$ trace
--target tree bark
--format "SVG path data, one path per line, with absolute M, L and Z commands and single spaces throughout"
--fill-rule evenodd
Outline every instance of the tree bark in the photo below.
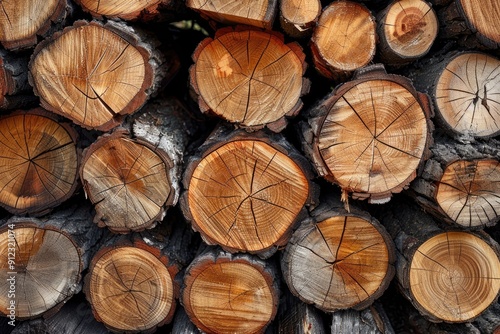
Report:
M 276 15 L 278 0 L 265 0 L 239 1 L 228 3 L 227 1 L 219 0 L 187 0 L 186 5 L 190 8 L 198 12 L 206 19 L 210 19 L 227 24 L 241 24 L 255 26 L 261 28 L 271 29 Z
M 343 309 L 352 308 L 359 310 L 367 307 L 386 290 L 394 274 L 395 249 L 392 241 L 382 225 L 368 214 L 354 207 L 350 207 L 350 212 L 346 211 L 340 200 L 332 197 L 323 199 L 321 205 L 312 211 L 311 218 L 303 221 L 287 245 L 281 260 L 281 266 L 284 278 L 291 292 L 305 302 L 311 304 L 326 312 L 332 312 Z
M 162 67 L 165 60 L 162 54 L 156 49 L 157 43 L 152 36 L 142 37 L 145 33 L 119 22 L 109 20 L 105 25 L 95 22 L 78 21 L 72 26 L 66 27 L 63 31 L 54 35 L 37 46 L 30 62 L 30 81 L 36 95 L 40 97 L 41 105 L 53 112 L 59 114 L 88 129 L 107 131 L 119 125 L 125 115 L 135 113 L 159 87 L 163 78 L 167 75 L 168 69 Z
M 386 208 L 381 220 L 395 241 L 398 252 L 396 277 L 400 288 L 404 296 L 409 299 L 418 311 L 430 321 L 456 323 L 472 321 L 490 306 L 498 297 L 500 286 L 500 276 L 499 245 L 488 235 L 482 231 L 474 232 L 452 229 L 444 229 L 417 207 L 400 201 L 390 208 Z
M 0 49 L 0 110 L 18 109 L 22 108 L 26 109 L 35 106 L 37 101 L 35 97 L 30 94 L 31 87 L 28 83 L 28 66 L 29 56 L 17 54 Z
M 351 1 L 336 1 L 325 7 L 321 14 L 310 43 L 311 47 L 314 65 L 321 75 L 339 82 L 347 80 L 355 70 L 368 65 L 372 60 L 375 54 L 376 48 L 376 26 L 375 19 L 370 12 L 364 5 Z
M 214 114 L 238 126 L 251 130 L 255 130 L 265 127 L 277 132 L 285 128 L 287 123 L 286 119 L 295 116 L 302 107 L 301 96 L 309 91 L 309 81 L 302 77 L 306 69 L 305 56 L 298 43 L 284 44 L 282 34 L 260 31 L 239 26 L 234 29 L 228 28 L 218 30 L 214 39 L 208 38 L 201 42 L 193 55 L 194 64 L 190 69 L 190 82 L 193 94 L 199 105 L 202 112 Z
M 17 111 L 0 118 L 0 141 L 2 148 L 0 160 L 0 205 L 13 214 L 39 216 L 46 213 L 72 196 L 78 184 L 79 153 L 76 146 L 76 134 L 74 130 L 45 110 L 38 108 L 27 111 Z
M 124 129 L 119 128 L 110 135 L 104 135 L 85 150 L 79 174 L 86 194 L 95 206 L 96 214 L 93 221 L 101 227 L 106 226 L 115 233 L 123 233 L 142 230 L 153 227 L 164 218 L 168 208 L 176 204 L 180 195 L 180 183 L 183 155 L 189 140 L 196 132 L 196 127 L 187 116 L 185 108 L 174 98 L 166 98 L 150 102 L 140 111 L 123 124 Z
M 435 142 L 431 150 L 433 155 L 426 163 L 421 176 L 412 183 L 410 188 L 412 197 L 429 213 L 435 216 L 435 218 L 464 228 L 477 229 L 495 225 L 500 218 L 500 199 L 498 195 L 500 191 L 500 162 L 498 156 L 500 149 L 500 143 L 493 139 L 488 141 L 478 140 L 468 143 L 462 143 L 452 140 L 442 134 L 435 137 Z
M 200 232 L 205 242 L 212 245 L 219 244 L 226 250 L 232 252 L 240 251 L 253 253 L 265 258 L 271 256 L 279 247 L 286 244 L 296 223 L 305 212 L 303 208 L 312 204 L 316 195 L 316 187 L 309 181 L 312 176 L 307 161 L 280 135 L 271 135 L 264 132 L 249 134 L 241 130 L 233 132 L 226 128 L 220 126 L 199 150 L 196 156 L 191 157 L 183 179 L 184 191 L 181 201 L 181 207 L 187 219 L 192 223 L 193 229 Z
M 53 32 L 51 28 L 61 26 L 66 23 L 67 16 L 71 15 L 72 9 L 70 3 L 66 0 L 33 1 L 29 0 L 19 0 L 21 1 L 5 2 L 2 3 L 2 11 L 0 11 L 0 41 L 6 49 L 15 51 L 32 47 L 38 42 L 37 36 L 47 37 Z
M 353 199 L 367 199 L 371 203 L 383 203 L 389 201 L 393 193 L 399 193 L 415 178 L 422 163 L 428 158 L 433 126 L 429 119 L 431 107 L 427 95 L 417 92 L 406 78 L 388 74 L 379 65 L 360 71 L 353 80 L 338 87 L 322 101 L 308 111 L 308 121 L 300 124 L 302 133 L 303 149 L 312 162 L 319 175 L 331 182 L 338 184 L 343 192 L 343 199 L 347 201 L 347 194 L 351 192 Z
M 322 8 L 320 0 L 280 0 L 280 24 L 283 30 L 290 36 L 296 38 L 302 38 L 310 36 L 319 18 Z
M 269 263 L 247 254 L 235 255 L 209 248 L 203 253 L 195 258 L 186 271 L 183 287 L 181 302 L 193 323 L 205 333 L 264 333 L 265 328 L 270 324 L 276 314 L 279 300 L 279 279 L 276 269 Z
M 1 228 L 0 234 L 1 244 L 1 267 L 2 277 L 9 277 L 12 281 L 2 280 L 0 287 L 0 311 L 2 315 L 7 316 L 11 314 L 8 307 L 11 301 L 15 299 L 15 321 L 42 316 L 46 317 L 58 311 L 67 300 L 80 291 L 82 286 L 81 277 L 82 271 L 87 268 L 96 246 L 100 241 L 103 232 L 90 222 L 90 206 L 73 204 L 38 219 L 34 218 L 11 217 Z M 11 300 L 8 291 L 12 289 L 11 284 L 15 287 Z
M 439 23 L 436 14 L 428 2 L 421 0 L 403 0 L 399 1 L 394 1 L 377 15 L 377 31 L 379 38 L 379 54 L 381 59 L 385 64 L 390 66 L 399 67 L 409 63 L 422 57 L 428 53 L 437 36 Z
M 341 333 L 364 334 L 396 334 L 384 310 L 380 304 L 375 304 L 361 311 L 351 310 L 345 310 L 334 312 L 332 316 L 331 334 Z
M 428 93 L 432 98 L 435 106 L 436 120 L 441 127 L 447 130 L 455 137 L 480 137 L 484 138 L 493 137 L 500 134 L 500 124 L 499 89 L 500 74 L 499 60 L 485 53 L 475 52 L 451 52 L 440 58 L 431 59 L 421 64 L 422 69 L 412 71 L 411 77 L 417 89 Z

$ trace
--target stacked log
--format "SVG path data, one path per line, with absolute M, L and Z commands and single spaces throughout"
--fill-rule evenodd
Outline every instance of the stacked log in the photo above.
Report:
M 490 333 L 499 332 L 500 176 L 498 57 L 500 10 L 496 0 L 387 0 L 341 1 L 293 0 L 237 1 L 203 0 L 101 1 L 26 0 L 0 3 L 0 213 L 0 332 L 37 333 L 268 333 L 419 333 Z

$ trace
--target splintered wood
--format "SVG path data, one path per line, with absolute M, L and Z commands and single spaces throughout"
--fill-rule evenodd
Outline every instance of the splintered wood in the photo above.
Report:
M 16 223 L 15 234 L 15 272 L 16 318 L 21 319 L 36 317 L 60 305 L 74 294 L 80 280 L 81 263 L 79 250 L 69 236 L 61 231 L 48 228 L 41 228 L 34 224 L 26 224 Z M 0 296 L 0 313 L 6 315 L 10 313 L 6 308 L 10 305 L 8 300 L 9 281 L 4 280 L 13 269 L 9 269 L 7 260 L 10 229 L 5 225 L 0 231 L 0 272 L 4 278 L 0 284 L 0 291 L 4 292 Z
M 447 232 L 436 235 L 424 242 L 415 252 L 410 265 L 409 283 L 412 294 L 420 306 L 435 317 L 448 322 L 461 322 L 471 320 L 485 310 L 491 303 L 497 299 L 500 288 L 500 262 L 497 254 L 492 247 L 480 238 L 467 232 Z
M 285 154 L 263 140 L 235 140 L 227 143 L 214 150 L 209 150 L 197 164 L 187 168 L 195 170 L 187 173 L 188 191 L 185 211 L 189 212 L 194 228 L 202 234 L 207 242 L 221 244 L 225 249 L 259 253 L 286 242 L 295 221 L 309 197 L 309 182 L 300 166 Z
M 51 40 L 47 40 L 37 46 L 30 64 L 30 78 L 36 94 L 40 97 L 42 106 L 73 121 L 86 128 L 106 131 L 118 125 L 124 115 L 135 112 L 147 100 L 146 90 L 151 87 L 153 70 L 149 62 L 149 53 L 142 47 L 133 42 L 134 38 L 110 24 L 104 26 L 100 23 L 79 21 L 74 26 L 68 27 L 60 34 L 55 35 Z
M 41 109 L 36 109 L 27 113 L 19 112 L 0 118 L 0 143 L 1 147 L 0 166 L 0 205 L 15 214 L 23 214 L 40 215 L 45 213 L 70 197 L 73 193 L 77 185 L 78 158 L 75 142 L 76 135 L 72 129 L 63 124 L 59 124 L 51 114 Z
M 489 225 L 497 221 L 500 217 L 498 217 L 500 205 L 500 162 L 497 160 L 485 159 L 469 161 L 462 160 L 451 163 L 445 170 L 443 175 L 437 186 L 436 195 L 436 200 L 447 215 L 457 224 L 467 227 L 480 227 Z
M 86 194 L 95 205 L 96 213 L 94 220 L 101 227 L 107 226 L 111 231 L 123 233 L 141 230 L 164 218 L 164 207 L 171 193 L 171 186 L 169 182 L 167 158 L 146 143 L 129 138 L 126 133 L 118 131 L 112 135 L 101 137 L 85 151 L 80 172 Z
M 304 55 L 299 45 L 295 43 L 283 44 L 283 37 L 272 33 L 254 30 L 234 30 L 230 28 L 219 30 L 216 34 L 215 39 L 208 38 L 202 42 L 193 55 L 195 63 L 191 68 L 191 84 L 198 96 L 198 102 L 202 111 L 211 111 L 220 117 L 243 127 L 261 128 L 267 125 L 272 129 L 282 130 L 286 125 L 285 116 L 295 116 L 302 106 L 300 97 L 308 87 L 303 82 L 303 74 L 305 70 Z
M 116 332 L 136 332 L 153 333 L 156 328 L 170 321 L 174 314 L 176 303 L 174 298 L 176 297 L 174 279 L 176 272 L 169 268 L 167 259 L 158 255 L 159 251 L 143 243 L 131 245 L 122 245 L 102 248 L 93 259 L 88 275 L 85 279 L 85 293 L 92 306 L 93 312 L 97 320 L 102 322 L 110 329 Z

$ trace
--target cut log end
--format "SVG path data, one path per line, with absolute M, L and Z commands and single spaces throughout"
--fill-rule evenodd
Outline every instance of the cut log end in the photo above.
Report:
M 13 300 L 7 293 L 10 289 L 15 296 L 15 317 L 20 320 L 37 317 L 45 313 L 58 308 L 75 293 L 80 280 L 80 274 L 82 266 L 79 249 L 70 237 L 61 231 L 49 228 L 39 228 L 34 224 L 18 222 L 13 230 L 7 225 L 0 230 L 0 270 L 4 278 L 13 278 L 13 280 L 3 279 L 0 284 L 0 290 L 5 292 L 0 297 L 0 313 L 6 316 L 11 314 L 8 308 Z M 14 263 L 8 254 L 15 255 Z
M 76 2 L 80 4 L 84 10 L 90 13 L 95 17 L 100 18 L 103 16 L 111 18 L 120 18 L 126 20 L 133 20 L 137 19 L 142 15 L 153 15 L 158 13 L 158 7 L 161 3 L 169 1 L 163 0 L 137 1 L 132 2 L 125 0 L 102 0 L 98 1 L 90 0 L 77 0 Z
M 30 63 L 30 80 L 35 92 L 41 99 L 41 104 L 48 109 L 65 117 L 86 128 L 106 131 L 120 124 L 124 115 L 132 113 L 144 104 L 148 96 L 147 91 L 153 84 L 153 68 L 149 61 L 149 52 L 134 42 L 134 37 L 109 25 L 103 25 L 94 21 L 90 23 L 79 21 L 73 26 L 67 27 L 62 33 L 38 45 Z
M 416 251 L 410 264 L 410 290 L 415 299 L 426 314 L 445 322 L 463 322 L 471 320 L 480 314 L 497 298 L 500 287 L 500 264 L 498 256 L 491 246 L 475 235 L 465 232 L 445 232 L 437 235 L 424 242 Z
M 309 0 L 305 1 L 301 0 L 284 0 L 280 2 L 280 22 L 284 31 L 291 36 L 299 38 L 310 34 L 320 15 L 322 7 L 321 6 L 321 2 L 317 0 Z
M 270 33 L 256 30 L 242 30 L 234 31 L 225 29 L 225 33 L 218 33 L 215 39 L 201 44 L 194 56 L 195 60 L 191 85 L 199 96 L 201 110 L 208 109 L 218 116 L 243 127 L 254 128 L 261 128 L 270 123 L 276 122 L 287 116 L 296 114 L 298 103 L 303 92 L 304 55 L 299 46 L 283 44 L 283 38 Z
M 333 98 L 326 101 L 325 113 L 322 117 L 317 130 L 313 148 L 316 152 L 313 158 L 317 165 L 324 167 L 324 177 L 336 183 L 343 189 L 353 194 L 353 198 L 367 199 L 371 202 L 383 203 L 390 199 L 392 193 L 397 193 L 403 190 L 416 175 L 416 170 L 427 156 L 430 139 L 430 129 L 428 118 L 429 107 L 415 95 L 399 80 L 386 80 L 382 77 L 378 80 L 369 80 L 361 82 L 353 82 L 344 88 L 339 90 Z
M 169 169 L 168 158 L 144 142 L 133 140 L 123 131 L 116 131 L 111 135 L 101 137 L 84 152 L 80 173 L 86 194 L 95 206 L 96 214 L 94 221 L 100 226 L 106 226 L 114 232 L 123 233 L 142 230 L 163 219 L 167 206 L 172 204 L 172 189 L 168 173 Z
M 481 0 L 477 2 L 469 0 L 456 0 L 455 2 L 466 21 L 469 27 L 476 35 L 479 40 L 485 45 L 492 48 L 497 48 L 500 44 L 500 11 L 496 0 Z
M 305 302 L 314 304 L 318 308 L 328 312 L 351 308 L 363 308 L 370 304 L 384 292 L 394 274 L 393 262 L 395 258 L 394 247 L 385 231 L 378 224 L 356 216 L 339 216 L 330 217 L 315 224 L 304 224 L 295 232 L 284 253 L 282 265 L 285 279 L 291 291 Z
M 311 41 L 312 52 L 315 65 L 321 74 L 327 77 L 335 79 L 345 79 L 347 74 L 368 64 L 374 58 L 376 47 L 376 25 L 375 20 L 368 9 L 361 4 L 351 1 L 335 1 L 323 10 Z
M 276 314 L 279 294 L 275 281 L 274 273 L 269 271 L 263 263 L 247 256 L 241 256 L 234 258 L 219 255 L 215 258 L 203 256 L 194 260 L 188 269 L 184 281 L 185 285 L 182 296 L 182 302 L 187 313 L 195 325 L 203 331 L 209 333 L 263 333 Z
M 0 143 L 2 147 L 2 153 L 0 159 L 0 166 L 2 173 L 0 180 L 0 205 L 15 214 L 22 214 L 41 215 L 69 198 L 74 192 L 77 186 L 77 174 L 79 159 L 75 143 L 76 133 L 70 128 L 62 124 L 58 124 L 57 120 L 47 112 L 40 109 L 35 109 L 28 112 L 16 112 L 0 119 Z
M 378 30 L 381 42 L 380 52 L 383 58 L 391 64 L 406 63 L 424 56 L 428 52 L 437 36 L 438 30 L 438 22 L 437 17 L 430 4 L 422 0 L 404 0 L 394 2 L 384 11 L 382 16 L 379 20 Z
M 258 252 L 271 248 L 284 242 L 309 196 L 309 182 L 301 167 L 283 153 L 267 143 L 257 140 L 239 140 L 230 142 L 208 153 L 197 165 L 189 181 L 188 196 L 188 203 L 194 226 L 212 243 L 217 243 L 230 250 Z
M 93 259 L 89 273 L 85 280 L 85 293 L 92 307 L 96 319 L 104 323 L 106 327 L 114 331 L 135 333 L 140 332 L 152 332 L 158 326 L 164 325 L 172 319 L 175 308 L 176 287 L 173 278 L 175 274 L 167 265 L 166 261 L 155 255 L 158 251 L 152 250 L 146 245 L 134 246 L 128 246 L 112 247 L 101 249 Z
M 441 117 L 446 127 L 459 134 L 481 137 L 491 137 L 500 134 L 500 105 L 497 97 L 500 93 L 500 60 L 485 54 L 468 52 L 456 56 L 450 60 L 438 78 L 434 96 L 437 108 L 437 115 Z

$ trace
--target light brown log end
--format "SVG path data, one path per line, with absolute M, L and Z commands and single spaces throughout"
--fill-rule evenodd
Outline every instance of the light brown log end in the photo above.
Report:
M 0 118 L 0 142 L 1 146 L 0 167 L 0 205 L 15 214 L 22 214 L 41 215 L 58 205 L 72 196 L 78 184 L 78 177 L 79 157 L 75 143 L 76 139 L 76 132 L 65 124 L 61 123 L 51 114 L 40 108 L 25 112 L 19 111 Z
M 467 25 L 471 31 L 475 33 L 480 42 L 490 48 L 497 48 L 500 44 L 500 9 L 496 0 L 482 0 L 478 1 L 468 0 L 456 0 L 455 3 L 458 8 L 460 13 L 465 20 Z
M 300 38 L 311 34 L 314 27 L 321 13 L 322 8 L 320 0 L 282 0 L 280 3 L 280 23 L 282 28 L 289 36 Z
M 125 20 L 135 20 L 143 17 L 158 16 L 159 5 L 170 2 L 170 0 L 131 1 L 125 0 L 102 0 L 98 1 L 90 0 L 75 0 L 82 7 L 84 11 L 89 12 L 94 17 L 101 19 L 102 17 L 115 18 L 119 18 Z

